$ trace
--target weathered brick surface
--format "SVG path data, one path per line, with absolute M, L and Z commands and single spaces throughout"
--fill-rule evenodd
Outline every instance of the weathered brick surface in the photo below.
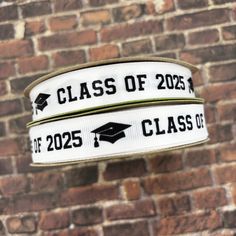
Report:
M 92 225 L 102 223 L 103 221 L 103 213 L 102 208 L 94 206 L 95 207 L 80 208 L 72 212 L 72 222 L 77 225 L 80 226 Z
M 61 211 L 59 212 L 43 212 L 40 214 L 39 227 L 40 229 L 45 230 L 60 229 L 67 228 L 69 225 L 69 212 L 67 211 Z
M 93 48 L 92 47 L 89 51 L 90 60 L 92 61 L 95 61 L 109 59 L 115 58 L 119 57 L 119 48 L 115 45 L 104 45 L 104 46 Z
M 106 211 L 106 215 L 108 220 L 114 220 L 134 218 L 139 218 L 147 216 L 154 216 L 155 214 L 155 208 L 154 203 L 150 200 L 145 200 L 141 201 L 136 201 L 131 203 L 125 204 L 127 203 L 121 204 L 113 205 L 107 208 Z
M 124 189 L 126 196 L 127 199 L 130 200 L 136 200 L 140 198 L 141 193 L 141 189 L 139 181 L 135 180 L 126 180 L 124 183 Z
M 212 180 L 209 171 L 205 168 L 195 170 L 181 173 L 181 172 L 162 175 L 153 177 L 149 177 L 144 180 L 144 188 L 147 193 L 152 194 L 161 194 L 171 192 L 187 190 L 212 185 Z
M 162 197 L 157 200 L 157 204 L 161 215 L 166 217 L 167 216 L 180 215 L 189 212 L 191 209 L 190 201 L 190 197 L 187 195 L 179 195 L 172 197 Z
M 71 30 L 75 28 L 76 28 L 77 24 L 77 19 L 76 15 L 68 15 L 70 16 L 55 17 L 51 18 L 49 22 L 49 26 L 51 30 L 52 31 L 56 31 Z
M 222 23 L 229 21 L 229 13 L 228 9 L 215 9 L 213 10 L 207 10 L 200 12 L 189 14 L 180 15 L 178 16 L 169 18 L 167 22 L 167 26 L 169 30 L 179 29 L 180 30 L 194 28 L 208 25 L 212 25 Z
M 1 51 L 0 57 L 1 59 L 12 58 L 22 57 L 25 56 L 32 55 L 33 51 L 32 44 L 32 42 L 28 40 L 22 40 L 14 39 L 16 40 L 6 41 L 0 42 L 0 53 Z
M 141 1 L 109 0 L 43 0 L 25 1 L 1 0 L 0 5 L 0 235 L 69 236 L 156 236 L 185 235 L 234 236 L 236 231 L 235 217 L 236 191 L 236 138 L 236 99 L 236 57 L 236 6 L 234 0 L 155 0 Z M 149 154 L 134 155 L 130 158 L 54 167 L 30 167 L 32 162 L 28 134 L 27 123 L 32 120 L 31 111 L 31 102 L 23 96 L 23 91 L 27 85 L 44 75 L 57 69 L 89 62 L 129 56 L 147 56 L 149 55 L 180 59 L 197 65 L 199 70 L 192 76 L 197 97 L 205 98 L 204 109 L 210 140 L 204 145 L 177 151 Z
M 144 53 L 152 53 L 153 49 L 152 48 L 152 44 L 150 40 L 148 39 L 142 39 L 144 40 L 133 41 L 125 43 L 122 46 L 123 55 L 126 56 L 133 56 Z
M 97 39 L 96 34 L 97 33 L 93 30 L 87 30 L 79 32 L 63 33 L 65 34 L 47 36 L 40 38 L 38 44 L 39 42 L 39 49 L 43 51 L 54 49 L 58 49 L 62 48 L 67 47 L 67 48 L 81 45 L 94 44 L 95 44 Z
M 43 70 L 47 70 L 49 64 L 47 56 L 42 55 L 42 56 L 31 57 L 27 57 L 25 58 L 19 59 L 18 63 L 19 71 L 22 74 L 27 74 L 25 73 L 35 72 Z
M 135 160 L 123 162 L 108 163 L 105 171 L 104 172 L 104 179 L 108 180 L 112 180 L 117 179 L 131 177 L 139 177 L 145 174 L 146 172 L 146 168 L 145 161 L 142 159 L 137 159 Z
M 122 235 L 137 236 L 141 236 L 146 235 L 144 236 L 149 236 L 148 227 L 147 222 L 143 221 L 139 222 L 133 223 L 131 223 L 116 224 L 112 225 L 104 226 L 103 230 L 104 234 L 104 236 L 113 236 Z
M 3 196 L 9 196 L 14 195 L 20 193 L 24 193 L 28 191 L 29 191 L 29 180 L 24 176 L 13 176 L 11 177 L 6 177 L 2 179 L 1 178 L 0 187 L 0 191 Z
M 4 40 L 14 38 L 14 28 L 12 24 L 2 24 L 4 25 L 0 25 L 0 40 Z
M 223 188 L 218 188 L 214 189 L 200 190 L 198 191 L 193 193 L 193 198 L 194 206 L 199 209 L 209 209 L 213 208 L 213 209 L 227 204 L 226 192 L 225 191 Z
M 215 211 L 211 211 L 211 212 L 203 214 L 190 215 L 173 217 L 163 219 L 160 221 L 154 222 L 153 226 L 154 230 L 154 235 L 170 235 L 188 233 L 205 230 L 213 230 L 218 228 L 222 225 L 221 220 L 219 213 Z
M 11 217 L 7 218 L 6 223 L 9 233 L 15 234 L 20 233 L 25 233 L 30 234 L 36 232 L 37 226 L 36 220 L 35 216 L 31 215 L 25 215 L 21 217 Z
M 78 50 L 70 51 L 66 50 L 68 51 L 63 51 L 57 52 L 52 55 L 52 60 L 53 58 L 55 67 L 59 67 L 72 65 L 76 64 L 85 63 L 86 61 L 86 56 L 84 50 Z

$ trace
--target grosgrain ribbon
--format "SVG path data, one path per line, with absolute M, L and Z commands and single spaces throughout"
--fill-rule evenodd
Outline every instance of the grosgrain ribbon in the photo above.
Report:
M 33 121 L 60 115 L 63 113 L 80 112 L 84 109 L 91 109 L 95 110 L 101 107 L 106 107 L 114 105 L 119 105 L 144 101 L 178 98 L 193 98 L 195 97 L 191 75 L 191 70 L 185 66 L 168 62 L 150 61 L 138 61 L 134 62 L 127 62 L 103 65 L 80 69 L 59 74 L 42 81 L 30 89 L 29 94 L 33 109 Z
M 128 110 L 119 111 L 66 119 L 47 123 L 31 127 L 29 132 L 32 146 L 32 156 L 34 164 L 45 164 L 60 163 L 72 161 L 80 161 L 97 160 L 101 158 L 113 157 L 128 155 L 143 152 L 152 152 L 192 145 L 207 140 L 208 136 L 205 121 L 203 106 L 202 104 L 187 104 L 183 105 L 154 106 L 135 108 Z

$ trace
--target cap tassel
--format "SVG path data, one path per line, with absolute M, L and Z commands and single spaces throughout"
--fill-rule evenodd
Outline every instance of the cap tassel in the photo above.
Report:
M 95 149 L 97 147 L 99 147 L 98 139 L 95 133 L 94 144 Z

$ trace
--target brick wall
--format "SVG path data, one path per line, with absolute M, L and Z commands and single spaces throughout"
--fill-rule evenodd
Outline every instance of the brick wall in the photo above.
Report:
M 236 91 L 236 9 L 235 0 L 151 0 L 143 1 L 121 0 L 57 0 L 33 1 L 17 0 L 0 1 L 0 162 L 0 235 L 10 235 L 14 234 L 54 236 L 146 236 L 169 235 L 235 235 L 236 229 Z M 181 59 L 196 64 L 200 71 L 193 77 L 198 95 L 206 99 L 205 107 L 211 140 L 209 144 L 169 153 L 146 156 L 137 155 L 129 159 L 44 169 L 32 168 L 28 165 L 31 161 L 26 123 L 31 120 L 30 103 L 23 97 L 22 90 L 31 82 L 40 76 L 61 67 L 85 62 L 134 55 L 155 55 Z

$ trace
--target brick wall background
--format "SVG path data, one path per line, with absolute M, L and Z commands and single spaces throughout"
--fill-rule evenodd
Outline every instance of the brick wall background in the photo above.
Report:
M 29 1 L 21 0 L 15 1 L 0 1 L 0 161 L 0 235 L 4 235 L 85 236 L 146 236 L 169 235 L 220 235 L 231 236 L 236 234 L 236 79 L 236 9 L 235 0 L 149 0 L 145 1 L 119 0 L 61 0 Z M 28 166 L 31 161 L 27 130 L 24 125 L 31 120 L 30 103 L 22 96 L 23 89 L 33 80 L 60 67 L 97 60 L 134 55 L 155 55 L 181 59 L 198 65 L 199 71 L 194 77 L 194 82 L 198 95 L 206 99 L 206 112 L 211 141 L 206 145 L 168 153 L 145 156 L 138 155 L 128 159 L 69 166 L 57 168 L 38 169 Z

